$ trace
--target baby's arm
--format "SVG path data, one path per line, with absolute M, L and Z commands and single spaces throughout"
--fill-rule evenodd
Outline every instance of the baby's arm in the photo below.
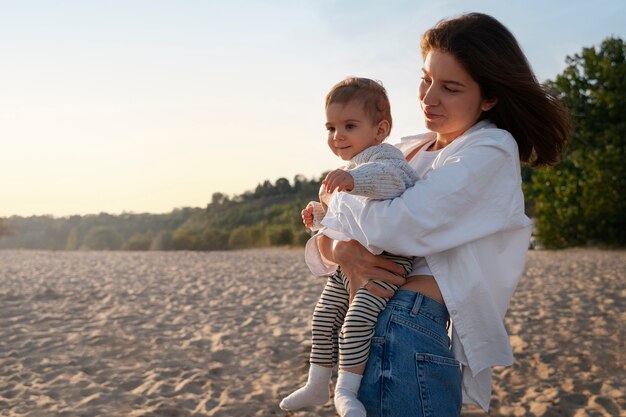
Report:
M 376 199 L 391 199 L 400 196 L 406 189 L 406 188 L 414 183 L 417 177 L 414 171 L 409 172 L 410 168 L 403 169 L 395 164 L 380 160 L 361 164 L 349 171 L 354 181 L 354 185 L 349 193 Z
M 400 196 L 407 188 L 412 186 L 418 179 L 417 173 L 410 167 L 401 151 L 397 148 L 387 143 L 367 148 L 352 159 L 349 167 L 343 172 L 351 177 L 343 181 L 348 182 L 348 187 L 344 190 L 352 194 L 377 199 L 390 199 Z

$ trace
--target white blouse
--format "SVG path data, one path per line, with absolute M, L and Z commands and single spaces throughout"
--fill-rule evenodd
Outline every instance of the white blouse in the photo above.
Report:
M 383 250 L 400 255 L 424 257 L 441 291 L 452 320 L 452 351 L 463 367 L 463 401 L 478 404 L 487 412 L 491 395 L 491 367 L 510 365 L 515 361 L 503 321 L 511 297 L 523 272 L 532 226 L 530 219 L 525 215 L 517 144 L 510 134 L 487 121 L 481 121 L 440 151 L 432 162 L 432 170 L 401 196 L 393 200 L 371 201 L 356 198 L 346 193 L 336 193 L 331 202 L 332 209 L 323 220 L 324 225 L 358 241 L 375 254 Z M 307 244 L 305 251 L 306 262 L 314 275 L 331 274 L 337 266 L 320 256 L 317 234 Z M 434 132 L 403 138 L 398 147 L 406 154 L 434 139 Z
M 427 151 L 428 147 L 435 141 L 430 142 L 425 144 L 412 159 L 408 164 L 417 172 L 419 179 L 425 179 L 429 172 L 432 171 L 434 162 L 438 156 L 442 149 L 431 151 Z M 424 275 L 432 275 L 432 273 L 425 257 L 416 257 L 413 258 L 412 269 L 407 276 Z

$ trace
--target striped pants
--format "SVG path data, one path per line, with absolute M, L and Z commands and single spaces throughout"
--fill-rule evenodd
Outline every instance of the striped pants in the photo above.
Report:
M 332 367 L 338 362 L 341 369 L 349 368 L 365 364 L 368 358 L 371 340 L 378 317 L 385 307 L 389 299 L 377 296 L 371 293 L 364 288 L 359 289 L 349 305 L 349 283 L 339 266 L 335 273 L 329 277 L 325 287 L 316 305 L 312 322 L 312 345 L 310 362 L 321 366 Z M 406 273 L 410 272 L 413 258 L 388 254 L 384 252 L 383 256 L 394 261 L 404 267 Z M 379 281 L 373 281 L 376 285 L 395 292 L 398 286 Z

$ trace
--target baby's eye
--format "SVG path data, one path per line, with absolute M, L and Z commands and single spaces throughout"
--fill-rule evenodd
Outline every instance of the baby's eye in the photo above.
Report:
M 352 124 L 347 124 L 346 127 L 347 130 L 350 130 L 356 127 L 356 125 Z
M 327 131 L 331 133 L 335 131 L 335 128 L 333 127 L 327 127 Z

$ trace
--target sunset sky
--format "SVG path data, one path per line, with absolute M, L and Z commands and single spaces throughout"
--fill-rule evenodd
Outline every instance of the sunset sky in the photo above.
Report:
M 10 1 L 0 0 L 0 216 L 141 212 L 164 213 L 178 207 L 205 207 L 214 192 L 236 195 L 252 189 L 260 182 L 300 174 L 310 178 L 342 164 L 326 147 L 323 99 L 330 86 L 349 74 L 381 80 L 389 92 L 395 124 L 389 142 L 396 143 L 399 137 L 424 131 L 416 94 L 421 65 L 419 36 L 440 19 L 476 10 L 497 17 L 515 34 L 540 80 L 552 79 L 566 67 L 565 58 L 612 35 L 626 39 L 626 1 L 529 0 L 389 1 L 243 1 L 140 0 L 108 1 Z

